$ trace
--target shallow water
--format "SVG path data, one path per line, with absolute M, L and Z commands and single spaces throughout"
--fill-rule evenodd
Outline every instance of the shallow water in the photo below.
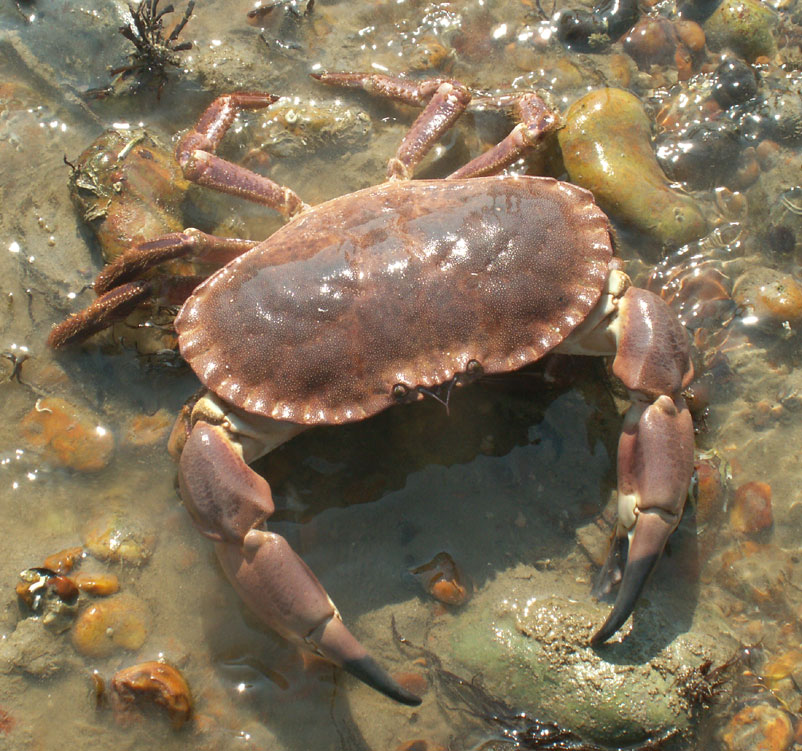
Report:
M 174 490 L 175 466 L 164 449 L 172 418 L 198 385 L 170 352 L 148 355 L 130 344 L 140 334 L 122 324 L 93 344 L 53 354 L 44 344 L 51 326 L 92 299 L 88 286 L 102 264 L 99 247 L 69 200 L 70 163 L 107 127 L 144 127 L 164 143 L 191 124 L 214 95 L 235 90 L 268 91 L 287 97 L 266 120 L 252 113 L 239 119 L 220 150 L 225 157 L 263 170 L 313 203 L 381 181 L 388 161 L 415 113 L 359 93 L 324 88 L 307 75 L 314 70 L 372 70 L 454 77 L 483 92 L 546 89 L 561 112 L 592 87 L 627 87 L 641 99 L 653 123 L 690 122 L 706 113 L 718 55 L 699 53 L 690 80 L 679 85 L 673 59 L 639 68 L 618 44 L 596 54 L 566 51 L 553 37 L 538 4 L 522 0 L 429 3 L 397 0 L 318 1 L 310 14 L 278 7 L 255 28 L 244 21 L 251 3 L 200 0 L 181 38 L 194 42 L 161 90 L 120 80 L 104 98 L 86 92 L 110 85 L 109 68 L 124 65 L 131 46 L 117 31 L 129 13 L 124 3 L 19 2 L 0 6 L 0 353 L 0 398 L 6 418 L 0 432 L 0 500 L 5 528 L 0 583 L 0 749 L 73 748 L 88 740 L 99 748 L 184 748 L 388 749 L 422 738 L 432 747 L 479 748 L 499 730 L 443 696 L 433 662 L 393 637 L 390 615 L 406 638 L 432 650 L 458 671 L 443 651 L 462 627 L 461 612 L 433 602 L 408 572 L 445 550 L 458 562 L 477 598 L 498 583 L 541 602 L 558 595 L 584 604 L 597 568 L 590 560 L 610 521 L 595 525 L 614 492 L 615 448 L 625 401 L 602 363 L 577 360 L 454 391 L 448 410 L 433 400 L 387 412 L 368 424 L 310 432 L 260 462 L 280 507 L 276 524 L 317 573 L 355 633 L 391 671 L 425 673 L 429 686 L 420 711 L 396 706 L 324 664 L 304 659 L 245 612 L 217 566 L 210 544 L 196 533 Z M 689 628 L 721 640 L 720 664 L 742 645 L 762 645 L 749 668 L 759 677 L 745 684 L 731 680 L 693 733 L 672 741 L 677 748 L 726 748 L 726 726 L 745 704 L 771 708 L 799 725 L 802 493 L 798 479 L 802 291 L 797 290 L 802 229 L 793 187 L 800 182 L 799 132 L 767 132 L 747 104 L 731 150 L 687 168 L 682 178 L 710 224 L 710 236 L 680 251 L 619 222 L 620 255 L 641 285 L 660 259 L 689 273 L 714 266 L 731 289 L 716 310 L 687 311 L 709 288 L 682 288 L 683 320 L 697 332 L 697 399 L 709 402 L 697 415 L 698 447 L 721 458 L 733 489 L 755 481 L 770 485 L 774 526 L 760 534 L 734 532 L 732 491 L 687 516 L 646 592 L 630 636 L 656 653 Z M 103 657 L 83 656 L 73 647 L 70 632 L 53 637 L 37 622 L 26 652 L 12 636 L 24 617 L 14 591 L 19 571 L 42 564 L 47 555 L 86 542 L 88 529 L 112 511 L 120 526 L 153 543 L 151 556 L 141 565 L 85 559 L 80 568 L 117 574 L 122 592 L 139 598 L 146 609 L 144 644 Z M 92 671 L 107 679 L 121 667 L 161 657 L 182 670 L 194 694 L 195 720 L 177 732 L 156 712 L 123 723 L 94 695 Z M 90 412 L 89 430 L 115 439 L 109 461 L 95 472 L 70 469 L 32 440 L 24 428 L 54 395 Z M 261 238 L 280 225 L 272 213 L 192 188 L 181 206 L 185 222 L 209 231 Z M 497 113 L 474 112 L 447 135 L 417 174 L 441 177 L 498 140 L 509 126 Z M 763 91 L 792 91 L 788 101 L 772 102 L 771 118 L 799 98 L 797 4 L 779 7 L 778 49 L 753 61 Z M 466 680 L 479 673 L 497 695 L 506 677 L 462 666 Z M 516 164 L 513 168 L 563 172 L 553 150 L 545 164 Z M 649 633 L 650 612 L 663 616 L 664 632 Z M 700 618 L 701 604 L 711 603 L 721 622 Z M 152 437 L 136 419 L 156 415 Z M 653 10 L 675 19 L 674 6 L 660 2 Z M 601 603 L 590 617 L 600 624 L 609 606 Z M 784 657 L 790 678 L 772 662 Z M 764 270 L 793 275 L 777 281 Z

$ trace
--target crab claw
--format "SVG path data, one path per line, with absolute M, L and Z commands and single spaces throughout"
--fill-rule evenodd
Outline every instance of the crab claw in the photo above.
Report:
M 319 655 L 340 666 L 368 685 L 396 701 L 409 705 L 418 705 L 422 700 L 398 684 L 370 655 L 344 624 L 337 609 L 315 575 L 281 535 L 258 528 L 273 513 L 274 507 L 268 483 L 247 466 L 227 429 L 200 421 L 196 423 L 184 446 L 179 465 L 179 481 L 181 493 L 196 525 L 203 534 L 213 540 L 221 567 L 244 602 L 262 622 L 290 641 Z
M 610 638 L 624 623 L 632 612 L 648 578 L 660 557 L 669 537 L 679 523 L 690 483 L 693 467 L 694 434 L 692 420 L 683 399 L 662 395 L 649 405 L 633 404 L 625 419 L 618 452 L 619 522 L 610 553 L 597 581 L 594 594 L 607 594 L 620 580 L 620 586 L 614 606 L 606 621 L 591 639 L 591 645 L 598 645 Z

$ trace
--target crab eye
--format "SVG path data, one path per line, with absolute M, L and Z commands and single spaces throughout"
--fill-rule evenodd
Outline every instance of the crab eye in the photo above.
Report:
M 400 401 L 404 399 L 409 395 L 410 389 L 406 385 L 401 383 L 398 383 L 393 386 L 392 391 L 391 391 L 393 398 Z
M 482 370 L 482 367 L 478 360 L 472 359 L 467 363 L 466 368 L 466 373 L 472 376 L 476 376 L 480 374 Z

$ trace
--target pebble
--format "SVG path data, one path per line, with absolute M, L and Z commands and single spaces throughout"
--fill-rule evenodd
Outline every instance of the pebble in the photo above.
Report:
M 98 559 L 140 565 L 146 562 L 152 554 L 155 541 L 155 533 L 143 528 L 122 512 L 106 511 L 89 526 L 84 536 L 84 543 L 88 552 Z
M 43 562 L 44 567 L 61 574 L 65 574 L 72 570 L 75 564 L 83 555 L 83 549 L 80 545 L 60 551 L 45 558 Z
M 94 603 L 81 613 L 72 630 L 72 642 L 78 652 L 87 657 L 100 658 L 108 657 L 121 649 L 135 651 L 141 647 L 147 635 L 146 619 L 147 609 L 142 601 L 130 594 L 122 594 Z
M 97 596 L 107 596 L 116 593 L 119 589 L 119 581 L 117 575 L 106 573 L 100 573 L 78 572 L 72 578 L 78 589 L 89 594 Z
M 593 192 L 600 207 L 613 217 L 650 236 L 663 247 L 677 247 L 707 234 L 707 224 L 695 200 L 672 189 L 655 156 L 651 138 L 652 125 L 639 99 L 627 91 L 611 88 L 602 88 L 590 92 L 574 103 L 565 114 L 563 128 L 557 133 L 563 160 L 571 181 Z
M 726 489 L 725 478 L 727 470 L 719 456 L 711 455 L 712 456 L 701 457 L 695 462 L 696 480 L 696 494 L 697 518 L 700 525 L 704 525 L 716 517 L 723 508 L 726 495 Z
M 771 493 L 771 486 L 764 482 L 751 481 L 739 486 L 735 492 L 735 496 L 730 516 L 730 527 L 739 534 L 748 535 L 762 532 L 770 528 L 773 524 Z
M 131 420 L 126 433 L 126 443 L 133 446 L 150 446 L 164 441 L 175 420 L 175 415 L 164 409 L 160 409 L 152 415 L 138 415 Z
M 768 5 L 757 0 L 723 0 L 703 25 L 709 47 L 713 50 L 728 49 L 752 63 L 762 56 L 772 57 L 776 52 L 776 45 L 773 32 L 779 17 Z
M 125 725 L 135 706 L 152 703 L 165 709 L 174 729 L 179 730 L 191 717 L 193 704 L 189 687 L 181 672 L 174 667 L 165 663 L 154 661 L 149 661 L 118 671 L 113 677 L 111 683 L 111 700 L 118 721 Z
M 787 322 L 798 323 L 802 320 L 802 285 L 790 274 L 766 267 L 754 266 L 742 275 L 736 282 L 733 289 L 733 297 L 737 303 L 760 319 L 770 320 L 779 323 Z
M 396 751 L 446 751 L 445 747 L 441 745 L 431 743 L 424 739 L 417 739 L 404 742 L 397 747 Z
M 784 751 L 789 748 L 793 737 L 793 727 L 790 719 L 786 713 L 776 707 L 766 704 L 758 704 L 743 708 L 731 718 L 722 738 L 727 751 Z
M 468 599 L 469 595 L 462 573 L 452 557 L 447 552 L 440 552 L 429 562 L 411 570 L 412 574 L 417 577 L 427 592 L 439 601 L 449 605 L 461 605 Z
M 33 447 L 44 450 L 44 460 L 82 472 L 96 472 L 107 466 L 111 459 L 114 449 L 114 439 L 110 431 L 102 426 L 99 416 L 89 410 L 78 407 L 63 399 L 56 397 L 38 399 L 33 409 L 20 422 L 20 431 L 24 439 Z

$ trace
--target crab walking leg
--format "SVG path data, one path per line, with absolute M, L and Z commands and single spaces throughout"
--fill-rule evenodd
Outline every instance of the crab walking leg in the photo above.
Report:
M 619 300 L 611 327 L 615 333 L 617 348 L 613 371 L 629 390 L 633 403 L 626 415 L 618 450 L 619 517 L 614 541 L 596 587 L 597 592 L 608 592 L 620 579 L 621 583 L 613 609 L 606 621 L 590 641 L 595 645 L 608 640 L 628 618 L 670 535 L 679 523 L 693 472 L 694 434 L 692 420 L 681 393 L 693 378 L 687 333 L 665 302 L 655 294 L 630 286 Z M 621 564 L 625 557 L 626 561 L 622 575 Z
M 258 528 L 273 512 L 274 508 L 269 484 L 249 467 L 224 428 L 200 421 L 194 425 L 183 449 L 179 466 L 179 482 L 182 497 L 201 533 L 213 540 L 222 568 L 245 603 L 263 622 L 285 638 L 328 659 L 378 691 L 397 701 L 412 706 L 420 704 L 420 698 L 401 687 L 378 664 L 344 625 L 338 611 L 314 574 L 281 536 Z
M 425 105 L 424 110 L 420 113 L 402 141 L 394 157 L 388 162 L 387 179 L 410 179 L 415 169 L 435 143 L 456 121 L 471 101 L 471 92 L 458 81 L 437 79 L 415 83 L 406 79 L 377 74 L 333 74 L 313 74 L 313 77 L 325 84 L 357 88 L 398 101 L 417 106 Z
M 196 276 L 171 276 L 129 282 L 114 288 L 97 298 L 86 308 L 72 315 L 52 329 L 48 338 L 48 346 L 55 349 L 78 343 L 118 322 L 123 320 L 138 307 L 147 302 L 166 305 L 178 305 L 185 301 L 204 278 Z
M 467 88 L 457 82 L 442 82 L 425 108 L 418 116 L 400 144 L 395 156 L 388 162 L 387 179 L 411 179 L 414 170 L 439 138 L 451 127 L 465 110 L 470 101 L 471 95 Z
M 497 174 L 521 157 L 524 152 L 538 147 L 548 134 L 557 130 L 560 123 L 558 115 L 550 109 L 538 95 L 530 92 L 520 96 L 514 104 L 514 113 L 518 123 L 502 141 L 449 175 L 447 179 L 456 179 Z
M 276 209 L 284 216 L 289 218 L 306 208 L 306 204 L 291 190 L 265 177 L 214 155 L 217 147 L 239 111 L 243 109 L 258 109 L 267 107 L 279 98 L 270 94 L 236 93 L 217 97 L 205 111 L 194 128 L 181 138 L 176 148 L 176 157 L 187 179 L 200 185 Z
M 182 258 L 222 266 L 258 244 L 258 241 L 247 240 L 238 238 L 223 238 L 207 234 L 193 228 L 189 228 L 181 232 L 171 233 L 140 244 L 126 251 L 105 267 L 96 277 L 93 287 L 97 294 L 101 295 L 122 284 L 142 277 L 147 271 L 166 261 Z

